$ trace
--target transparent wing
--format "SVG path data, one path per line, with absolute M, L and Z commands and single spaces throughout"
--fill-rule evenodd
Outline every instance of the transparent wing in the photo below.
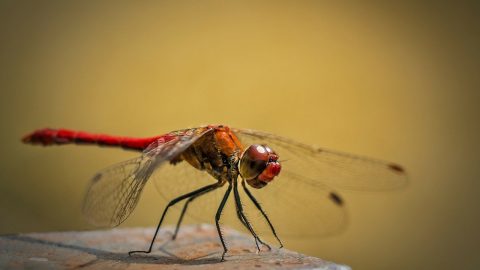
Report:
M 343 200 L 332 188 L 381 190 L 399 187 L 405 184 L 407 178 L 401 167 L 387 162 L 321 149 L 321 150 L 270 134 L 247 130 L 232 129 L 245 147 L 251 144 L 266 144 L 279 154 L 283 170 L 275 180 L 262 189 L 247 188 L 268 216 L 279 237 L 286 243 L 292 237 L 320 237 L 334 234 L 343 230 L 348 222 L 348 217 Z M 173 165 L 169 164 L 155 171 L 154 176 L 158 192 L 167 201 L 216 181 L 211 176 L 204 172 L 193 169 L 186 161 Z M 192 217 L 184 222 L 204 222 L 213 223 L 215 214 L 227 185 L 195 199 L 189 205 L 187 215 Z M 273 240 L 270 227 L 261 213 L 239 183 L 238 191 L 247 217 L 256 231 L 263 237 Z M 239 222 L 236 212 L 233 193 L 232 193 L 223 212 L 221 223 L 245 231 L 244 226 Z M 176 223 L 184 205 L 184 201 L 176 206 L 177 211 L 170 212 L 167 221 Z
M 94 176 L 91 182 L 84 200 L 83 207 L 83 212 L 89 222 L 98 226 L 108 226 L 113 227 L 119 225 L 130 215 L 137 204 L 144 186 L 154 171 L 167 161 L 171 160 L 181 153 L 199 138 L 212 129 L 209 128 L 199 128 L 180 131 L 176 132 L 172 140 L 167 142 L 162 138 L 154 142 L 148 147 L 140 157 L 114 165 L 101 171 Z
M 345 203 L 335 189 L 364 190 L 386 190 L 400 187 L 406 184 L 407 178 L 403 169 L 399 166 L 392 163 L 330 150 L 316 148 L 271 134 L 250 130 L 232 129 L 245 147 L 252 144 L 265 144 L 274 150 L 279 156 L 282 163 L 282 170 L 277 178 L 262 189 L 254 189 L 247 186 L 270 219 L 280 238 L 291 236 L 300 237 L 314 237 L 331 235 L 342 231 L 348 223 L 348 216 L 346 210 Z M 269 232 L 270 228 L 261 214 L 253 204 L 248 196 L 241 194 L 248 215 L 255 221 L 253 225 L 258 231 Z
M 152 160 L 144 155 L 143 156 L 114 165 L 97 173 L 92 179 L 83 203 L 83 213 L 90 223 L 97 226 L 108 226 L 113 227 L 118 225 L 126 219 L 136 206 L 142 190 L 146 183 L 148 175 L 144 173 L 151 164 Z
M 286 172 L 297 175 L 298 179 L 313 186 L 328 186 L 336 188 L 354 190 L 385 190 L 397 188 L 404 186 L 407 182 L 407 175 L 402 167 L 393 163 L 331 150 L 309 146 L 292 140 L 271 134 L 252 130 L 233 129 L 244 145 L 248 145 L 252 143 L 262 144 L 266 144 L 277 153 L 282 161 L 282 170 L 280 177 Z

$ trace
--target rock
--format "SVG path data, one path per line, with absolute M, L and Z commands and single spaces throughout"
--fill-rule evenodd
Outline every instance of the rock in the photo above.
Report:
M 223 250 L 214 226 L 204 224 L 183 226 L 176 240 L 172 241 L 172 227 L 166 227 L 160 231 L 151 254 L 135 254 L 128 257 L 128 250 L 142 250 L 147 249 L 154 232 L 154 228 L 127 228 L 96 231 L 66 232 L 34 233 L 0 236 L 0 269 L 73 269 L 77 268 L 88 269 L 177 269 L 181 268 L 208 269 L 311 269 L 348 270 L 349 266 L 339 265 L 321 259 L 274 247 L 269 251 L 265 246 L 258 254 L 252 237 L 236 231 L 224 228 L 224 232 L 229 249 L 224 262 L 219 262 Z

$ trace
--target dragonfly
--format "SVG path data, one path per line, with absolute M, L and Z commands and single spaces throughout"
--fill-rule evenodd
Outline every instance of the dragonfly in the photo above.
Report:
M 303 237 L 308 238 L 333 234 L 343 230 L 347 221 L 344 200 L 336 190 L 388 190 L 403 187 L 407 182 L 407 174 L 403 167 L 395 163 L 312 146 L 269 133 L 247 129 L 232 128 L 225 125 L 208 125 L 174 131 L 162 135 L 144 138 L 115 136 L 63 129 L 39 129 L 22 138 L 24 143 L 45 145 L 84 144 L 118 147 L 141 152 L 140 156 L 103 169 L 92 178 L 83 202 L 82 212 L 90 223 L 99 226 L 114 227 L 126 220 L 136 207 L 146 183 L 153 178 L 160 193 L 167 201 L 151 241 L 147 249 L 130 251 L 129 255 L 140 253 L 151 253 L 156 238 L 169 209 L 184 201 L 172 239 L 176 237 L 185 214 L 193 201 L 198 201 L 199 209 L 217 209 L 212 214 L 223 250 L 220 261 L 224 261 L 228 250 L 220 223 L 225 206 L 233 190 L 234 215 L 238 224 L 253 236 L 258 253 L 261 246 L 272 248 L 259 236 L 267 232 L 283 248 L 281 237 Z M 215 192 L 216 201 L 202 199 Z M 201 210 L 192 212 L 192 216 L 200 216 Z

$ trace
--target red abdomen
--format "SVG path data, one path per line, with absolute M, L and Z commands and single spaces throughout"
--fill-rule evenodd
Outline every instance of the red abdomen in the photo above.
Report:
M 163 137 L 166 143 L 167 142 L 174 138 L 170 135 L 164 135 L 147 138 L 135 138 L 118 136 L 114 136 L 102 134 L 94 134 L 86 132 L 69 130 L 67 129 L 45 129 L 38 130 L 22 138 L 23 143 L 48 145 L 71 144 L 73 143 L 78 144 L 93 144 L 103 146 L 114 146 L 134 150 L 141 151 L 154 141 Z

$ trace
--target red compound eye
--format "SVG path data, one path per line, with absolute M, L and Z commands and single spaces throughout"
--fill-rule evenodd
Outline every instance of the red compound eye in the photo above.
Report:
M 252 181 L 247 181 L 250 185 L 256 188 L 262 187 L 272 180 L 276 176 L 280 173 L 281 168 L 281 164 L 277 161 L 278 157 L 273 150 L 271 150 L 268 146 L 260 145 L 252 145 L 246 149 L 243 154 L 240 161 L 239 168 L 240 173 L 243 178 Z M 263 181 L 263 184 L 259 183 Z
M 265 147 L 260 145 L 252 145 L 246 149 L 243 154 L 241 158 L 239 167 L 240 173 L 245 179 L 252 179 L 256 177 L 266 168 L 269 158 L 269 154 Z

